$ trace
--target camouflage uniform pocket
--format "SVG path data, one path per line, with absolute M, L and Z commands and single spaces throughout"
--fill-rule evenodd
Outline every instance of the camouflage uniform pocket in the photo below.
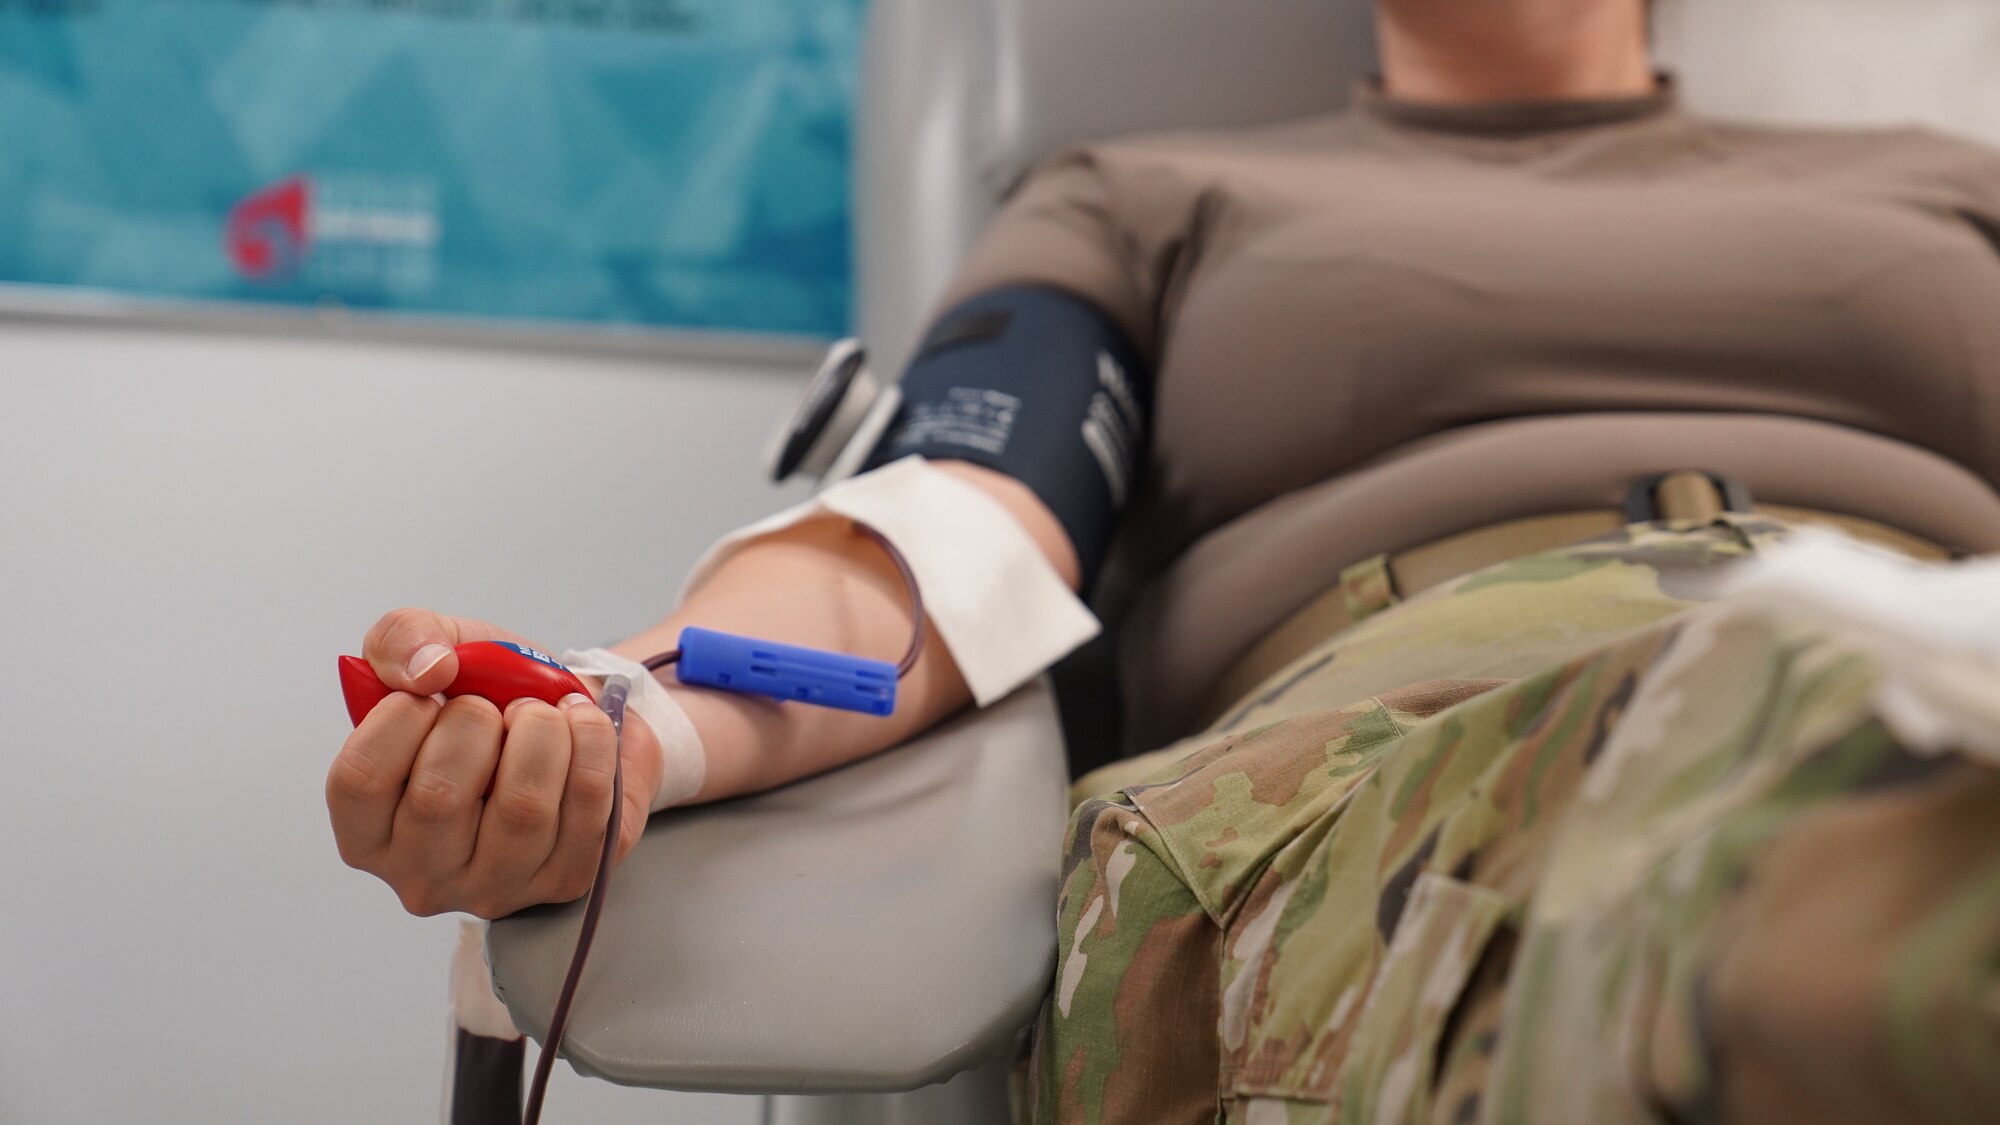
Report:
M 1416 880 L 1393 935 L 1369 978 L 1335 994 L 1320 990 L 1313 1031 L 1286 1036 L 1276 1028 L 1252 1024 L 1243 1039 L 1251 1054 L 1238 1056 L 1227 1121 L 1402 1123 L 1426 1120 L 1440 1040 L 1463 991 L 1510 907 L 1501 893 L 1434 873 L 1423 873 Z M 1292 960 L 1255 968 L 1272 992 L 1287 990 L 1286 978 L 1301 970 L 1312 977 L 1314 967 L 1297 963 L 1297 950 L 1287 951 Z
M 1384 1124 L 1426 1121 L 1441 1035 L 1484 950 L 1508 911 L 1507 899 L 1496 891 L 1428 872 L 1417 879 L 1409 903 L 1375 977 L 1337 1080 L 1341 1120 Z

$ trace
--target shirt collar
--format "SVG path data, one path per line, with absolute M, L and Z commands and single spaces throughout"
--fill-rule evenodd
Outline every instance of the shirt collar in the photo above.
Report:
M 1379 75 L 1357 79 L 1352 103 L 1366 113 L 1393 125 L 1440 132 L 1499 137 L 1514 137 L 1594 127 L 1663 116 L 1678 106 L 1678 95 L 1673 75 L 1661 71 L 1653 91 L 1643 95 L 1582 99 L 1556 99 L 1471 103 L 1432 103 L 1401 100 L 1384 91 Z

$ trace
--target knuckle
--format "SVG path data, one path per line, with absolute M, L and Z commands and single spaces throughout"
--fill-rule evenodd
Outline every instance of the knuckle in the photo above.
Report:
M 400 746 L 407 740 L 421 739 L 434 724 L 440 707 L 437 701 L 427 696 L 419 696 L 396 690 L 383 698 L 363 720 L 352 739 L 365 739 L 374 747 Z
M 504 722 L 500 710 L 487 700 L 478 696 L 464 695 L 450 700 L 444 707 L 440 721 L 448 721 L 455 726 L 475 734 L 493 738 L 500 736 L 504 730 Z
M 567 789 L 567 794 L 576 807 L 601 813 L 608 811 L 613 785 L 612 767 L 580 762 L 574 765 Z
M 545 742 L 559 741 L 567 732 L 561 716 L 552 706 L 539 700 L 530 699 L 502 714 L 509 723 L 511 736 L 518 738 L 526 737 Z
M 610 716 L 598 707 L 579 705 L 564 712 L 569 722 L 578 733 L 599 737 L 609 736 L 614 732 Z
M 460 815 L 469 807 L 471 795 L 462 787 L 448 778 L 433 772 L 426 772 L 412 778 L 403 798 L 403 806 L 410 816 L 421 823 L 429 825 L 448 823 Z
M 365 802 L 383 799 L 392 791 L 392 781 L 376 763 L 361 755 L 344 751 L 334 759 L 326 779 L 327 794 L 330 801 Z
M 489 891 L 473 896 L 464 908 L 465 912 L 489 921 L 504 918 L 529 904 L 519 896 L 505 894 L 495 891 Z
M 413 607 L 402 607 L 390 611 L 378 619 L 368 631 L 364 639 L 364 652 L 370 655 L 386 655 L 385 651 L 401 639 L 409 638 L 430 616 L 426 611 Z
M 550 795 L 534 788 L 517 786 L 497 791 L 488 802 L 498 828 L 512 834 L 533 834 L 553 825 L 559 805 Z
M 335 839 L 336 847 L 339 857 L 346 866 L 359 871 L 373 873 L 372 862 L 375 853 L 371 850 L 354 847 L 343 835 L 337 833 Z
M 549 872 L 539 882 L 541 891 L 549 902 L 571 902 L 588 894 L 594 881 L 594 869 L 572 861 Z
M 579 869 L 574 871 L 564 873 L 556 886 L 557 901 L 569 902 L 581 898 L 590 892 L 594 883 L 594 870 Z
M 617 762 L 617 748 L 608 731 L 599 737 L 593 732 L 583 732 L 573 746 L 573 768 L 577 771 L 599 775 L 608 780 Z
M 403 907 L 410 914 L 420 917 L 429 917 L 444 913 L 449 909 L 442 894 L 437 889 L 426 884 L 408 884 L 394 888 Z

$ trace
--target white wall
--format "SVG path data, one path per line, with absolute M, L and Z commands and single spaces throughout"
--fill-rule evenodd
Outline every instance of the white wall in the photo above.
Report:
M 0 1121 L 26 1123 L 434 1122 L 445 1034 L 444 971 L 455 922 L 407 917 L 384 886 L 339 864 L 320 795 L 325 767 L 347 730 L 333 665 L 381 611 L 407 603 L 493 619 L 553 646 L 602 642 L 656 617 L 703 544 L 788 498 L 763 485 L 756 466 L 764 434 L 797 392 L 802 371 L 531 352 L 232 336 L 0 320 L 0 705 L 0 893 Z M 758 1118 L 754 1100 L 627 1091 L 557 1069 L 551 1121 L 748 1123 Z

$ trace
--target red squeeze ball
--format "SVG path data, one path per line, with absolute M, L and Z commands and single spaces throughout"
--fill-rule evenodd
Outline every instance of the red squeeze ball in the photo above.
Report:
M 564 666 L 537 650 L 500 641 L 482 641 L 456 645 L 459 673 L 443 693 L 448 699 L 471 694 L 485 699 L 502 709 L 518 698 L 535 698 L 553 705 L 569 694 L 590 695 L 588 688 Z M 358 726 L 368 713 L 391 693 L 364 659 L 343 655 L 338 659 L 341 687 L 352 723 Z

